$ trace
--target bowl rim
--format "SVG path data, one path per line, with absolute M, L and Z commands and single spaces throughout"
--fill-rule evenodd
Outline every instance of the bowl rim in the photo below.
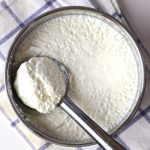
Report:
M 31 27 L 42 18 L 47 16 L 53 13 L 59 12 L 60 11 L 76 9 L 77 10 L 82 10 L 94 12 L 98 14 L 103 16 L 112 21 L 117 25 L 121 27 L 130 37 L 134 43 L 137 48 L 139 55 L 141 58 L 142 67 L 143 73 L 143 80 L 139 98 L 136 103 L 136 104 L 130 114 L 121 125 L 121 126 L 117 128 L 117 129 L 112 135 L 119 133 L 119 131 L 127 125 L 127 124 L 133 117 L 137 111 L 142 101 L 145 89 L 145 69 L 144 60 L 141 52 L 140 49 L 137 44 L 135 39 L 130 31 L 122 24 L 119 21 L 108 14 L 99 10 L 95 10 L 97 9 L 81 6 L 69 6 L 65 7 L 57 8 L 56 9 L 48 11 L 37 17 L 22 29 L 17 35 L 13 41 L 9 49 L 6 62 L 5 73 L 5 85 L 8 97 L 12 107 L 19 118 L 23 123 L 29 129 L 35 134 L 49 141 L 58 145 L 67 146 L 73 146 L 71 147 L 80 146 L 87 146 L 95 144 L 96 143 L 92 140 L 84 140 L 80 142 L 76 142 L 64 141 L 52 138 L 44 134 L 36 128 L 27 122 L 20 114 L 15 104 L 14 99 L 10 93 L 9 85 L 10 86 L 11 86 L 9 76 L 9 70 L 10 60 L 13 48 L 16 44 L 16 43 L 24 32 Z

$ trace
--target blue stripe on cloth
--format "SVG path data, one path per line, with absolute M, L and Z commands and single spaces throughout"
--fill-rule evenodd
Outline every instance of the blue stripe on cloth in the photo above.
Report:
M 0 50 L 0 60 L 1 58 L 4 62 L 6 59 L 2 52 Z
M 38 150 L 44 150 L 50 146 L 52 144 L 48 142 L 46 143 L 39 148 Z
M 53 1 L 56 1 L 54 0 L 45 0 L 46 4 L 46 6 L 47 4 L 49 8 L 50 7 L 52 9 L 56 8 L 53 6 Z
M 141 115 L 143 115 L 143 116 L 148 122 L 149 124 L 150 122 L 150 118 L 144 110 L 142 110 L 141 106 L 139 109 Z
M 120 18 L 122 18 L 123 17 L 121 13 L 119 13 L 116 11 L 110 16 L 114 17 L 118 17 L 117 16 Z
M 118 16 L 118 12 L 115 11 L 111 16 L 114 17 Z
M 0 45 L 4 43 L 15 34 L 22 28 L 19 26 L 18 26 L 15 28 L 6 35 L 1 39 L 0 40 Z
M 40 8 L 36 11 L 29 17 L 22 23 L 26 25 L 29 23 L 43 11 L 48 8 L 47 2 L 46 4 L 45 4 Z M 0 45 L 7 41 L 8 39 L 12 37 L 15 33 L 21 29 L 21 28 L 22 27 L 18 26 L 11 31 L 5 36 L 1 39 L 0 40 Z M 57 0 L 52 1 L 54 2 Z
M 0 86 L 0 92 L 2 92 L 5 88 L 4 84 Z
M 17 119 L 15 120 L 12 122 L 11 121 L 11 126 L 14 127 L 21 121 L 18 119 Z
M 23 138 L 29 145 L 33 150 L 37 150 L 36 149 L 34 146 L 29 140 L 17 126 L 15 126 L 15 129 L 19 132 L 17 133 L 21 133 L 20 134 Z M 12 120 L 10 118 L 5 112 L 0 105 L 0 112 L 5 116 L 8 121 L 12 122 Z
M 13 11 L 6 3 L 5 1 L 2 1 L 1 4 L 7 11 L 14 19 L 19 25 L 22 29 L 24 26 L 25 26 L 17 16 Z
M 118 135 L 116 134 L 111 135 L 113 136 L 113 138 L 117 139 Z

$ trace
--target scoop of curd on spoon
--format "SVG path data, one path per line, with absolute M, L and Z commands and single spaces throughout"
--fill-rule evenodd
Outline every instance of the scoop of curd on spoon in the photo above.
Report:
M 79 108 L 73 103 L 67 95 L 67 93 L 69 86 L 69 77 L 65 67 L 58 61 L 52 58 L 44 57 L 34 57 L 20 65 L 19 69 L 18 69 L 14 85 L 15 88 L 19 98 L 21 99 L 23 103 L 31 108 L 36 110 L 41 113 L 49 113 L 55 109 L 56 107 L 60 107 L 85 130 L 95 141 L 105 149 L 110 150 L 112 149 L 117 150 L 124 150 L 125 148 L 121 145 L 100 127 L 91 119 Z

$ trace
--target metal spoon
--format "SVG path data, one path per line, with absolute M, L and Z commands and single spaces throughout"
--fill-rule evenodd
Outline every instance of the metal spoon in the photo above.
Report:
M 66 86 L 66 90 L 65 94 L 62 97 L 59 103 L 58 102 L 58 107 L 62 108 L 65 112 L 81 126 L 93 139 L 96 143 L 100 145 L 103 149 L 110 150 L 125 150 L 125 148 L 121 145 L 106 132 L 99 126 L 89 117 L 78 107 L 77 107 L 67 95 L 67 92 L 69 88 L 69 77 L 65 67 L 62 63 L 53 58 L 51 58 L 59 67 L 61 72 L 63 72 L 65 82 Z M 24 109 L 30 113 L 36 114 L 37 112 L 37 111 L 29 107 L 24 107 L 26 108 Z
M 58 61 L 54 59 L 53 59 L 59 66 L 61 71 L 64 73 L 64 77 L 66 84 L 66 92 L 64 96 L 58 105 L 61 108 L 74 120 L 90 135 L 88 136 L 91 136 L 95 142 L 99 144 L 102 147 L 107 150 L 125 150 L 125 148 L 121 145 L 106 132 L 99 126 L 89 117 L 78 107 L 77 107 L 67 95 L 67 93 L 69 85 L 69 79 L 68 74 L 64 66 Z

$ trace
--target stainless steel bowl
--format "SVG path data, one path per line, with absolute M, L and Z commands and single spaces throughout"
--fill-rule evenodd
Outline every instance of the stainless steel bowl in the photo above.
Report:
M 25 115 L 26 112 L 28 112 L 28 108 L 24 106 L 20 100 L 19 100 L 15 91 L 13 85 L 14 80 L 18 66 L 14 61 L 14 58 L 19 46 L 21 43 L 30 32 L 39 25 L 44 22 L 61 14 L 62 15 L 66 13 L 70 13 L 73 10 L 77 10 L 86 13 L 86 12 L 102 16 L 106 18 L 107 18 L 108 22 L 112 22 L 123 31 L 126 38 L 128 38 L 129 43 L 133 43 L 132 44 L 134 51 L 135 58 L 137 62 L 139 71 L 139 84 L 137 96 L 136 98 L 137 100 L 130 112 L 127 115 L 124 119 L 119 126 L 115 127 L 110 133 L 111 134 L 117 133 L 117 131 L 127 124 L 129 122 L 136 112 L 141 103 L 143 95 L 143 93 L 145 85 L 145 77 L 143 61 L 139 50 L 134 39 L 127 29 L 115 19 L 112 17 L 102 12 L 98 11 L 94 9 L 84 7 L 80 7 L 76 6 L 78 7 L 67 7 L 56 9 L 52 11 L 47 12 L 43 14 L 38 17 L 23 29 L 17 36 L 13 42 L 10 48 L 8 55 L 5 73 L 5 82 L 8 95 L 9 98 L 13 108 L 17 115 L 28 128 L 35 133 L 40 136 L 51 142 L 58 144 L 69 146 L 85 146 L 90 145 L 95 143 L 92 139 L 90 140 L 77 141 L 77 142 L 73 141 L 73 142 L 62 140 L 48 136 L 48 135 L 37 128 L 28 121 Z

